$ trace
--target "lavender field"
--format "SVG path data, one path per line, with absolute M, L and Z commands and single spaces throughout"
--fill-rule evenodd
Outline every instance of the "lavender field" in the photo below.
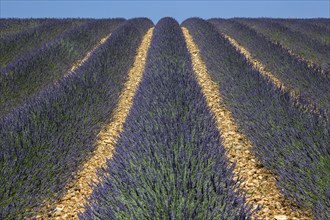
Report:
M 217 219 L 309 219 L 326 220 L 330 217 L 330 19 L 280 19 L 260 18 L 208 19 L 190 18 L 179 24 L 174 18 L 165 17 L 155 24 L 147 18 L 118 19 L 0 19 L 0 219 Z

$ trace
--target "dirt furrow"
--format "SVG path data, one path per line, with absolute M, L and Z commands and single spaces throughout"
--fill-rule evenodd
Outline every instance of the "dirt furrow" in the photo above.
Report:
M 276 186 L 275 176 L 269 171 L 264 168 L 257 160 L 252 153 L 252 146 L 250 142 L 243 133 L 239 131 L 234 119 L 229 111 L 223 103 L 218 85 L 213 81 L 208 73 L 207 68 L 202 59 L 198 48 L 192 37 L 187 29 L 183 27 L 182 30 L 184 34 L 191 57 L 193 65 L 193 70 L 211 111 L 214 114 L 219 131 L 223 141 L 223 144 L 228 153 L 229 160 L 236 163 L 235 171 L 235 178 L 244 178 L 241 187 L 247 194 L 247 201 L 256 203 L 263 206 L 261 210 L 255 214 L 255 217 L 269 219 L 311 219 L 311 214 L 304 214 L 298 209 L 294 211 L 290 207 L 295 205 L 293 205 L 280 194 L 279 190 Z M 273 80 L 277 83 L 276 79 Z
M 147 53 L 151 40 L 154 27 L 148 30 L 148 31 L 144 37 L 138 49 L 133 65 L 128 74 L 128 79 L 120 96 L 116 109 L 115 109 L 110 123 L 104 127 L 98 135 L 97 147 L 93 153 L 92 157 L 84 163 L 82 169 L 78 172 L 74 181 L 66 187 L 66 194 L 58 201 L 54 204 L 51 204 L 42 209 L 35 218 L 38 219 L 78 219 L 77 215 L 79 211 L 84 211 L 85 200 L 93 191 L 91 184 L 98 182 L 96 171 L 100 168 L 105 165 L 107 159 L 111 158 L 116 142 L 123 129 L 123 125 L 126 119 L 132 104 L 134 95 L 141 80 L 146 61 Z

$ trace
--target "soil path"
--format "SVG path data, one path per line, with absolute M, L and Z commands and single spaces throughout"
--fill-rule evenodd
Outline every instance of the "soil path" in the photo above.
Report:
M 117 140 L 123 129 L 123 125 L 126 119 L 132 104 L 134 95 L 141 80 L 146 61 L 147 53 L 151 40 L 154 27 L 148 30 L 148 31 L 144 37 L 138 49 L 133 65 L 128 74 L 128 79 L 120 96 L 116 109 L 115 109 L 110 123 L 104 127 L 98 135 L 97 147 L 90 158 L 83 164 L 82 169 L 78 172 L 74 181 L 66 187 L 66 194 L 58 201 L 54 204 L 51 204 L 42 209 L 35 218 L 38 219 L 78 219 L 77 213 L 84 210 L 85 199 L 93 192 L 91 185 L 98 182 L 96 171 L 105 165 L 107 159 L 111 158 Z
M 252 147 L 250 141 L 239 131 L 234 119 L 229 110 L 227 110 L 222 101 L 218 85 L 213 81 L 208 73 L 207 68 L 202 59 L 198 48 L 192 37 L 187 29 L 183 27 L 182 30 L 184 34 L 191 57 L 193 65 L 193 70 L 211 111 L 214 114 L 219 131 L 223 141 L 223 144 L 227 151 L 230 162 L 235 162 L 236 166 L 234 170 L 235 178 L 244 178 L 241 187 L 247 194 L 247 201 L 256 203 L 264 207 L 254 215 L 258 218 L 285 220 L 286 219 L 311 219 L 311 214 L 302 214 L 301 210 L 293 211 L 291 208 L 292 204 L 287 200 L 284 197 L 276 186 L 275 176 L 269 171 L 264 168 L 257 160 L 252 153 L 251 149 Z

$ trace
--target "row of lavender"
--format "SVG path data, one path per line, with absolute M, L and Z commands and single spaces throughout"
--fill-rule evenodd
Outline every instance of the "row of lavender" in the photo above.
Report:
M 330 78 L 323 77 L 320 69 L 309 67 L 307 63 L 292 56 L 280 45 L 274 43 L 247 26 L 239 23 L 234 20 L 216 19 L 212 19 L 208 21 L 213 24 L 220 32 L 228 35 L 249 51 L 252 55 L 262 63 L 263 63 L 267 70 L 271 72 L 277 78 L 288 88 L 299 94 L 300 98 L 299 102 L 304 105 L 313 106 L 317 109 L 319 109 L 320 115 L 329 119 L 330 101 Z
M 316 22 L 315 21 L 314 23 L 312 19 L 266 19 L 269 21 L 281 24 L 290 29 L 297 32 L 305 37 L 307 37 L 319 42 L 320 43 L 325 45 L 329 45 L 330 43 L 330 21 L 328 18 L 327 25 L 329 27 L 324 27 Z
M 37 47 L 33 49 L 14 60 L 4 68 L 0 69 L 0 116 L 9 112 L 17 106 L 21 105 L 23 101 L 46 86 L 58 80 L 65 75 L 75 61 L 83 58 L 87 52 L 93 48 L 101 39 L 113 31 L 124 19 L 105 19 L 103 20 L 92 20 L 79 25 L 75 25 L 50 41 L 45 42 L 41 47 Z M 50 26 L 54 22 L 48 22 L 40 28 L 50 33 L 52 32 Z M 61 20 L 55 21 L 60 26 L 66 23 L 71 23 L 71 21 Z M 36 41 L 27 37 L 26 41 Z M 17 40 L 20 41 L 23 34 L 17 34 L 21 37 Z M 73 26 L 68 24 L 67 26 Z M 40 33 L 39 28 L 37 28 Z
M 53 20 L 55 19 L 44 18 L 46 19 L 27 19 L 9 18 L 0 18 L 0 35 L 1 37 L 4 36 L 18 33 L 18 32 L 22 31 L 39 26 L 46 22 L 50 22 L 48 21 Z
M 325 28 L 319 28 L 323 30 L 323 34 L 325 41 L 325 43 L 319 41 L 309 37 L 305 34 L 301 32 L 293 30 L 293 29 L 286 26 L 276 19 L 236 19 L 236 21 L 247 25 L 258 32 L 277 43 L 281 44 L 283 47 L 287 48 L 297 55 L 316 64 L 329 74 L 330 70 L 330 62 L 329 58 L 330 54 L 330 46 L 329 42 L 330 38 L 330 30 Z M 305 25 L 304 29 L 310 33 L 313 31 Z M 328 26 L 330 26 L 330 19 L 328 19 Z M 315 35 L 319 36 L 321 35 L 316 33 Z
M 202 57 L 207 66 L 212 79 L 219 84 L 221 94 L 225 103 L 233 115 L 240 128 L 244 131 L 248 138 L 252 141 L 254 153 L 263 165 L 275 173 L 278 179 L 278 185 L 283 193 L 290 199 L 305 207 L 311 208 L 316 219 L 327 219 L 330 215 L 330 191 L 329 187 L 330 177 L 330 144 L 329 122 L 322 119 L 315 115 L 297 108 L 288 94 L 274 88 L 268 80 L 262 77 L 260 73 L 253 68 L 218 31 L 212 24 L 200 19 L 189 19 L 182 24 L 187 27 L 201 50 Z
M 80 219 L 248 219 L 251 213 L 251 207 L 245 204 L 245 199 L 238 192 L 238 185 L 233 179 L 233 167 L 229 165 L 215 122 L 194 76 L 191 60 L 180 27 L 176 21 L 170 18 L 164 18 L 158 22 L 155 28 L 142 81 L 134 98 L 134 102 L 124 126 L 124 130 L 117 144 L 112 159 L 107 161 L 107 167 L 99 171 L 100 183 L 95 187 L 85 212 L 80 214 Z
M 75 74 L 64 78 L 59 83 L 42 90 L 38 95 L 26 102 L 24 108 L 16 109 L 8 115 L 0 120 L 0 219 L 20 219 L 32 213 L 31 208 L 40 206 L 42 201 L 57 199 L 63 192 L 64 186 L 71 181 L 80 164 L 88 157 L 95 147 L 96 137 L 102 126 L 110 118 L 124 84 L 129 70 L 133 63 L 137 48 L 147 30 L 153 25 L 149 19 L 133 19 L 125 22 L 118 27 L 107 41 L 93 53 L 91 59 L 82 66 Z
M 328 32 L 330 29 L 330 22 L 329 18 L 313 18 L 309 19 L 293 19 L 296 20 L 302 20 L 306 23 L 310 23 L 310 24 L 319 26 L 320 27 L 325 28 Z
M 35 48 L 40 47 L 43 43 L 47 42 L 56 37 L 66 30 L 74 27 L 87 21 L 76 19 L 60 19 L 56 20 L 50 20 L 47 22 L 43 22 L 43 24 L 20 32 L 19 33 L 0 37 L 0 67 L 4 67 L 14 60 L 21 56 L 25 53 Z

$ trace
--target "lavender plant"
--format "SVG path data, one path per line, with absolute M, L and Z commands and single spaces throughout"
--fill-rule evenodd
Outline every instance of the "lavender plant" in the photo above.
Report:
M 270 71 L 276 77 L 288 88 L 300 94 L 300 103 L 303 105 L 313 105 L 321 110 L 320 114 L 323 118 L 327 118 L 329 121 L 330 97 L 330 78 L 322 76 L 320 70 L 316 68 L 309 67 L 307 63 L 293 57 L 281 46 L 272 42 L 246 26 L 232 20 L 218 19 L 212 19 L 208 21 L 215 26 L 219 32 L 227 34 L 236 40 L 241 45 L 245 48 L 266 67 L 266 70 Z
M 129 20 L 120 25 L 106 42 L 93 53 L 91 59 L 85 63 L 75 74 L 62 79 L 59 83 L 48 88 L 36 95 L 21 107 L 16 109 L 4 117 L 0 121 L 0 219 L 20 219 L 25 218 L 33 212 L 32 208 L 38 208 L 44 200 L 52 201 L 63 194 L 65 185 L 71 181 L 80 164 L 88 157 L 95 147 L 96 137 L 102 127 L 110 118 L 124 84 L 129 70 L 133 63 L 136 51 L 146 31 L 153 25 L 150 20 L 141 18 Z
M 84 213 L 79 214 L 80 219 L 248 219 L 251 215 L 251 206 L 245 204 L 244 196 L 239 194 L 238 185 L 233 179 L 233 166 L 230 166 L 214 120 L 196 80 L 193 73 L 191 61 L 180 27 L 174 19 L 164 18 L 157 23 L 153 36 L 142 81 L 134 98 L 134 102 L 124 126 L 124 130 L 117 143 L 112 159 L 107 161 L 106 167 L 99 171 L 101 184 L 96 185 Z
M 311 113 L 302 111 L 296 107 L 288 94 L 272 87 L 270 82 L 254 69 L 217 30 L 212 24 L 201 19 L 193 18 L 182 22 L 184 27 L 188 28 L 199 48 L 203 59 L 213 80 L 219 84 L 220 90 L 224 103 L 231 112 L 240 129 L 244 132 L 252 143 L 254 153 L 263 165 L 272 171 L 277 177 L 278 186 L 283 194 L 300 205 L 312 209 L 315 219 L 329 219 L 330 213 L 329 183 L 330 179 L 330 142 L 329 123 Z
M 65 75 L 75 61 L 83 58 L 87 52 L 97 44 L 101 38 L 113 31 L 124 19 L 104 19 L 102 20 L 93 20 L 68 30 L 50 42 L 45 43 L 42 47 L 31 51 L 23 56 L 12 62 L 5 68 L 0 71 L 0 117 L 9 112 L 14 108 L 20 105 L 26 98 L 39 91 L 46 86 L 55 82 Z

